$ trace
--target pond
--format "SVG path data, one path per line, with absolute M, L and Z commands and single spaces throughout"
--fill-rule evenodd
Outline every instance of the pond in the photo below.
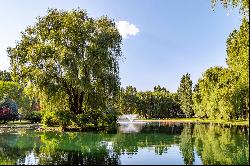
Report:
M 123 123 L 117 130 L 106 132 L 41 132 L 21 129 L 17 131 L 4 132 L 0 128 L 0 165 L 11 164 L 33 164 L 37 165 L 50 164 L 54 164 L 58 165 L 65 164 L 73 165 L 86 164 L 107 164 L 111 165 L 126 164 L 160 165 L 175 164 L 182 165 L 187 164 L 200 165 L 204 164 L 208 165 L 212 164 L 245 165 L 249 164 L 249 128 L 245 126 L 223 126 L 216 124 L 206 124 L 158 123 Z

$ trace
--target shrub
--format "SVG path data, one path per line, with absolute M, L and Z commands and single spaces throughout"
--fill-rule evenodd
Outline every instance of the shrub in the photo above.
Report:
M 78 114 L 77 116 L 76 114 L 76 119 L 75 120 L 76 124 L 78 127 L 83 128 L 87 126 L 88 123 L 89 125 L 90 121 L 90 116 L 87 114 Z
M 106 110 L 104 110 L 102 114 L 103 114 L 102 122 L 102 126 L 111 127 L 117 126 L 118 113 L 117 109 L 116 109 L 113 107 L 109 106 Z
M 100 122 L 101 122 L 101 121 L 103 117 L 103 115 L 101 109 L 92 109 L 87 112 L 86 113 L 90 118 L 90 123 L 91 123 L 96 127 L 98 127 Z
M 113 108 L 109 107 L 111 108 L 103 109 L 91 109 L 84 112 L 86 113 L 77 115 L 74 121 L 78 127 L 83 128 L 88 127 L 86 126 L 103 127 L 113 127 L 117 125 L 117 119 L 118 115 L 117 111 Z
M 41 112 L 37 111 L 33 111 L 29 113 L 28 112 L 26 119 L 30 121 L 32 122 L 30 123 L 40 123 L 42 119 L 42 115 Z
M 71 122 L 72 117 L 73 117 L 70 111 L 66 110 L 59 110 L 61 111 L 56 111 L 56 119 L 57 119 L 59 124 L 62 128 L 62 130 L 65 130 L 67 126 L 69 126 Z
M 18 105 L 18 109 L 23 108 L 21 109 L 30 110 L 30 101 L 27 95 L 23 92 L 23 88 L 17 83 L 16 82 L 4 81 L 0 81 L 0 100 L 4 100 L 5 96 L 6 96 L 10 99 L 11 99 Z
M 59 125 L 59 123 L 57 119 L 56 118 L 56 112 L 54 111 L 49 112 L 51 111 L 44 111 L 43 114 L 42 119 L 42 123 L 46 125 L 47 126 L 51 127 L 52 126 Z
M 13 120 L 13 121 L 19 118 L 18 107 L 15 101 L 9 98 L 8 95 L 5 95 L 3 99 L 3 100 L 0 101 L 0 120 L 3 120 L 5 122 L 9 120 Z

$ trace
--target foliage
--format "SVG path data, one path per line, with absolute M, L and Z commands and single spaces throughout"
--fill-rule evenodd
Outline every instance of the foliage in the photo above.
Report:
M 117 123 L 117 114 L 116 110 L 107 110 L 103 111 L 99 110 L 89 110 L 91 111 L 86 111 L 86 113 L 84 114 L 80 114 L 76 116 L 76 120 L 75 121 L 77 126 L 83 129 L 87 127 L 91 127 L 92 126 L 96 128 L 101 127 L 116 127 Z
M 227 68 L 219 67 L 212 67 L 205 71 L 195 87 L 193 97 L 194 106 L 193 106 L 196 116 L 201 117 L 216 118 L 231 119 L 246 118 L 247 114 L 249 115 L 249 22 L 244 18 L 242 24 L 239 30 L 236 30 L 231 33 L 227 41 L 227 62 L 228 66 Z
M 124 89 L 121 89 L 120 96 L 120 98 L 118 102 L 118 109 L 124 114 L 132 113 L 132 114 L 136 113 L 143 117 L 148 118 L 164 118 L 177 117 L 180 112 L 180 107 L 175 93 L 171 93 L 164 88 L 159 86 L 154 86 L 154 90 L 153 92 L 149 91 L 142 92 L 142 91 L 137 92 L 135 87 L 129 86 Z
M 30 123 L 40 123 L 42 118 L 42 116 L 41 112 L 37 111 L 31 111 L 31 113 L 30 111 L 25 119 L 29 120 L 30 121 L 32 122 Z
M 243 19 L 242 23 L 239 29 L 240 30 L 234 30 L 230 35 L 227 41 L 227 56 L 228 54 L 227 60 L 228 68 L 232 70 L 233 76 L 235 80 L 232 86 L 233 86 L 233 91 L 234 109 L 235 109 L 244 116 L 248 113 L 249 113 L 249 23 L 250 22 L 245 19 Z
M 240 9 L 240 13 L 241 13 L 247 17 L 249 16 L 249 0 L 211 0 L 212 4 L 213 9 L 214 8 L 217 2 L 220 1 L 223 6 L 223 7 L 227 8 L 230 7 L 234 8 L 239 7 Z
M 90 123 L 90 116 L 85 113 L 86 114 L 78 114 L 76 117 L 75 121 L 76 125 L 82 129 L 88 126 L 86 125 Z
M 119 104 L 120 108 L 120 109 L 123 113 L 128 114 L 132 114 L 137 112 L 136 102 L 137 100 L 136 95 L 137 91 L 135 87 L 129 86 L 128 86 L 124 89 L 125 88 L 121 88 L 120 97 L 121 95 L 120 100 Z
M 103 114 L 103 118 L 101 120 L 101 125 L 107 127 L 115 127 L 117 126 L 118 112 L 117 108 L 113 107 L 115 106 L 109 105 L 108 105 L 106 109 L 102 114 Z
M 30 101 L 27 95 L 23 92 L 23 88 L 17 83 L 8 81 L 0 81 L 0 100 L 2 100 L 6 94 L 10 99 L 11 99 L 15 101 L 17 104 L 19 109 L 28 110 L 30 109 Z
M 243 83 L 248 83 L 249 81 L 249 77 L 248 79 L 249 73 L 248 71 L 249 67 L 249 21 L 248 21 L 245 19 L 243 19 L 240 27 L 239 30 L 234 30 L 229 36 L 227 40 L 227 57 L 226 61 L 228 65 L 228 67 L 234 71 L 235 72 L 239 72 L 237 73 L 241 78 Z
M 8 121 L 9 120 L 15 120 L 19 118 L 18 109 L 18 105 L 6 95 L 5 95 L 3 99 L 3 100 L 0 101 L 0 120 Z
M 54 9 L 49 9 L 47 15 L 43 17 L 39 17 L 35 25 L 29 27 L 22 33 L 22 37 L 15 47 L 8 49 L 8 54 L 11 59 L 11 67 L 14 79 L 25 84 L 30 82 L 36 86 L 36 88 L 49 98 L 54 97 L 52 104 L 59 105 L 61 98 L 65 99 L 63 105 L 69 109 L 71 113 L 76 115 L 84 113 L 87 109 L 91 108 L 94 110 L 105 107 L 108 100 L 111 100 L 117 93 L 120 85 L 119 74 L 118 60 L 121 55 L 121 37 L 115 25 L 114 21 L 105 16 L 95 19 L 88 17 L 86 11 L 80 9 L 69 11 L 65 11 Z M 52 109 L 53 105 L 47 106 L 44 104 L 45 109 Z M 65 109 L 56 108 L 62 112 Z
M 120 84 L 118 60 L 122 56 L 121 49 L 121 37 L 115 25 L 114 21 L 105 16 L 95 19 L 88 16 L 86 11 L 80 9 L 69 11 L 50 9 L 45 17 L 38 17 L 36 24 L 28 27 L 22 34 L 21 40 L 12 48 L 8 48 L 8 54 L 11 59 L 11 78 L 9 72 L 0 71 L 0 92 L 0 98 L 6 93 L 17 102 L 24 117 L 31 119 L 39 119 L 41 113 L 29 112 L 35 110 L 41 110 L 42 122 L 48 126 L 59 125 L 64 129 L 73 122 L 81 128 L 91 125 L 97 127 L 115 125 L 119 108 L 120 114 L 136 113 L 145 118 L 169 118 L 180 117 L 183 112 L 188 117 L 196 116 L 204 118 L 221 119 L 229 119 L 245 118 L 249 113 L 249 20 L 246 16 L 249 12 L 248 0 L 220 0 L 225 7 L 239 7 L 243 15 L 242 24 L 239 29 L 232 32 L 227 41 L 227 67 L 212 67 L 205 71 L 192 92 L 192 82 L 189 73 L 183 75 L 177 93 L 171 93 L 165 88 L 158 85 L 154 87 L 154 91 L 137 91 L 135 87 L 129 86 L 120 89 Z M 17 83 L 8 81 L 12 79 L 23 85 L 24 89 Z M 213 7 L 219 0 L 212 0 Z M 110 113 L 110 108 L 115 110 Z
M 227 40 L 227 56 L 226 61 L 228 66 L 227 68 L 217 67 L 210 68 L 204 72 L 202 78 L 198 82 L 195 87 L 193 97 L 194 106 L 193 107 L 195 114 L 199 117 L 218 118 L 218 119 L 222 118 L 227 120 L 232 119 L 244 118 L 249 117 L 249 18 L 248 20 L 249 12 L 249 0 L 221 0 L 226 8 L 230 6 L 234 8 L 240 6 L 240 9 L 243 14 L 242 24 L 238 30 L 234 30 L 229 36 Z M 212 0 L 214 6 L 218 0 Z
M 7 70 L 1 71 L 0 69 L 0 81 L 12 81 L 10 72 L 5 71 Z
M 69 109 L 68 103 L 67 102 L 67 98 L 62 98 L 64 97 L 64 93 L 61 93 L 56 96 L 49 96 L 44 93 L 40 91 L 39 90 L 39 95 L 38 95 L 41 107 L 41 111 L 43 114 L 42 122 L 46 125 L 49 126 L 59 125 L 65 129 L 71 122 L 71 120 L 69 119 L 73 118 L 73 116 Z
M 56 117 L 56 113 L 55 111 L 49 112 L 51 111 L 44 111 L 42 114 L 42 120 L 41 122 L 45 125 L 50 127 L 52 126 L 59 125 L 59 123 Z
M 200 79 L 197 84 L 194 93 L 194 98 L 193 96 L 194 104 L 194 110 L 196 114 L 196 116 L 201 117 L 206 117 L 214 119 L 216 118 L 220 118 L 229 119 L 233 116 L 234 112 L 234 111 L 231 106 L 232 104 L 230 97 L 232 95 L 231 86 L 232 80 L 228 73 L 231 72 L 226 68 L 219 67 L 215 67 L 213 68 L 209 68 L 203 75 L 203 79 Z
M 61 127 L 62 127 L 63 130 L 65 130 L 67 126 L 69 126 L 71 123 L 72 115 L 70 111 L 68 110 L 58 110 L 60 111 L 56 111 L 55 116 L 56 114 L 56 119 Z
M 180 85 L 177 91 L 180 103 L 181 110 L 185 113 L 186 117 L 190 117 L 193 116 L 193 111 L 192 104 L 193 106 L 192 95 L 192 83 L 189 72 L 188 74 L 183 75 L 181 79 Z

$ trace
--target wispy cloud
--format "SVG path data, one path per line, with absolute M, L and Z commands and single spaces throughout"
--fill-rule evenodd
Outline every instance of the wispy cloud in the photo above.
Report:
M 121 37 L 125 39 L 128 38 L 130 36 L 135 36 L 138 32 L 139 34 L 139 29 L 133 24 L 132 24 L 127 21 L 120 21 L 116 23 L 116 25 L 120 34 L 123 36 Z

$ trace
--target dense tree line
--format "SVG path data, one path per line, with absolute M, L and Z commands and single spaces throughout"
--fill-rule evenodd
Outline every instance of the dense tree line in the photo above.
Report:
M 121 110 L 125 112 L 128 110 L 132 113 L 136 112 L 146 118 L 158 118 L 179 117 L 178 112 L 183 113 L 188 117 L 196 116 L 195 117 L 215 119 L 224 119 L 226 120 L 242 118 L 244 119 L 249 118 L 249 17 L 249 9 L 248 0 L 221 0 L 221 2 L 225 8 L 230 7 L 240 7 L 240 12 L 242 15 L 242 22 L 240 28 L 233 31 L 229 36 L 226 43 L 227 45 L 227 57 L 226 59 L 227 67 L 218 67 L 220 66 L 211 67 L 205 71 L 195 86 L 193 90 L 192 86 L 192 82 L 188 73 L 182 76 L 177 93 L 170 93 L 166 91 L 140 92 L 136 92 L 136 89 L 132 87 L 127 87 L 127 89 L 121 91 L 122 95 L 120 102 Z M 217 0 L 212 0 L 213 7 L 216 4 Z
M 137 92 L 136 88 L 131 86 L 127 86 L 126 89 L 122 88 L 121 91 L 120 97 L 118 103 L 118 107 L 121 112 L 125 114 L 139 114 L 141 117 L 146 118 L 166 118 L 177 117 L 181 112 L 177 94 L 175 93 L 170 93 L 166 88 L 158 86 L 154 86 L 154 91 L 144 91 L 146 92 L 141 91 Z

